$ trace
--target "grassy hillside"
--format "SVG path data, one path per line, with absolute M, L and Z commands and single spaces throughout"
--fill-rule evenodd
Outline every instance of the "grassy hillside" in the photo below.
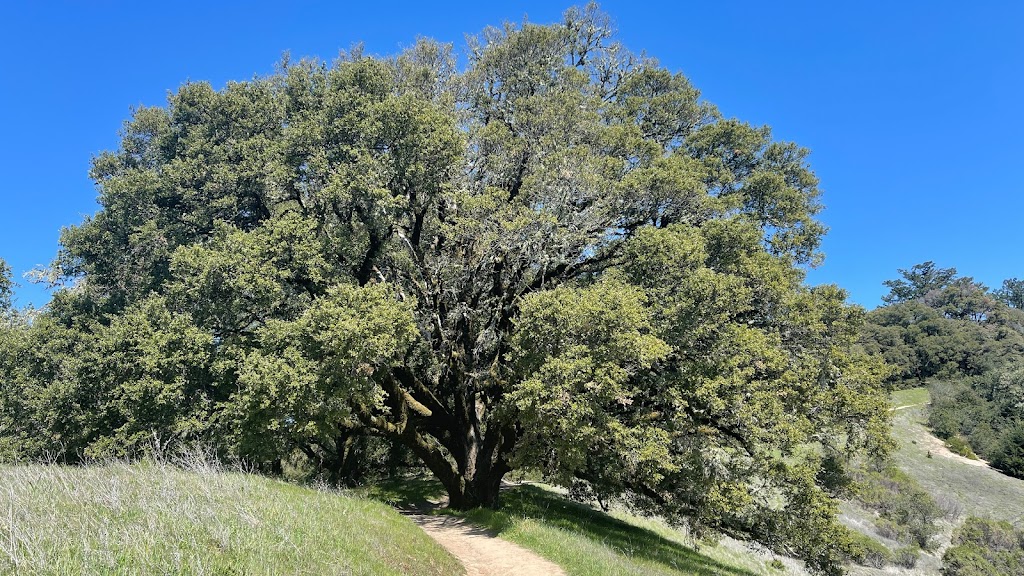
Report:
M 915 480 L 946 510 L 951 512 L 940 524 L 939 547 L 929 553 L 922 554 L 917 565 L 912 570 L 892 566 L 879 570 L 857 566 L 850 570 L 852 576 L 862 576 L 887 574 L 926 575 L 938 575 L 942 564 L 941 557 L 949 543 L 953 531 L 968 515 L 1008 520 L 1019 525 L 1024 521 L 1024 481 L 1005 476 L 987 467 L 984 462 L 968 459 L 950 452 L 941 441 L 930 433 L 926 425 L 929 394 L 926 388 L 916 388 L 895 392 L 891 399 L 893 410 L 893 436 L 900 445 L 892 457 L 895 464 Z M 872 514 L 849 501 L 843 505 L 844 520 L 850 525 L 877 538 L 893 548 L 900 544 L 880 537 L 872 531 Z
M 472 519 L 497 531 L 500 536 L 530 549 L 563 567 L 570 576 L 616 576 L 639 575 L 664 576 L 752 576 L 756 574 L 780 574 L 784 572 L 769 567 L 770 556 L 758 557 L 741 548 L 736 549 L 723 545 L 698 546 L 682 531 L 674 529 L 658 521 L 639 518 L 623 512 L 608 514 L 567 500 L 555 493 L 536 486 L 524 485 L 508 491 L 504 496 L 504 506 L 501 511 L 477 510 L 470 514 Z
M 30 466 L 0 466 L 0 572 L 30 575 L 107 574 L 199 574 L 444 575 L 463 574 L 460 564 L 409 521 L 381 502 L 303 488 L 255 476 L 211 470 L 187 472 L 170 466 L 141 464 L 88 467 Z
M 925 424 L 927 417 L 926 411 L 929 398 L 927 389 L 918 388 L 894 393 L 892 402 L 894 406 L 893 436 L 900 441 L 900 448 L 893 457 L 897 465 L 911 475 L 937 499 L 953 499 L 961 505 L 965 515 L 988 516 L 1018 524 L 1024 522 L 1024 481 L 1004 475 L 977 462 L 950 454 L 942 448 L 942 443 L 929 433 Z

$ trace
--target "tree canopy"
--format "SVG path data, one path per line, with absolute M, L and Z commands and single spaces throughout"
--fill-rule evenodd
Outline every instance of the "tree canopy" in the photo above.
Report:
M 955 378 L 977 376 L 1020 357 L 1024 352 L 1024 315 L 1017 309 L 1008 307 L 1003 298 L 972 278 L 957 276 L 955 268 L 939 269 L 931 261 L 913 266 L 910 270 L 898 270 L 904 278 L 884 282 L 893 290 L 885 299 L 888 304 L 871 311 L 862 332 L 861 342 L 869 352 L 881 355 L 895 369 L 890 378 L 893 382 L 914 380 L 919 383 L 931 377 Z
M 408 449 L 442 482 L 456 508 L 496 504 L 501 480 L 511 469 L 530 468 L 583 494 L 624 498 L 634 506 L 703 529 L 748 535 L 777 550 L 798 554 L 817 570 L 836 572 L 845 542 L 822 461 L 887 449 L 887 405 L 880 386 L 886 367 L 853 348 L 864 314 L 836 286 L 805 287 L 802 267 L 820 260 L 819 189 L 803 147 L 773 140 L 769 129 L 722 116 L 685 78 L 616 43 L 607 18 L 592 7 L 568 10 L 562 24 L 491 27 L 469 42 L 468 65 L 459 70 L 452 47 L 423 39 L 397 57 L 379 58 L 352 51 L 332 63 L 283 61 L 276 74 L 215 89 L 206 83 L 185 83 L 163 107 L 137 109 L 123 128 L 120 148 L 93 161 L 101 211 L 63 232 L 54 272 L 64 285 L 26 339 L 24 354 L 37 355 L 14 376 L 27 393 L 1 411 L 10 452 L 61 448 L 65 454 L 131 453 L 148 445 L 202 441 L 273 471 L 295 453 L 323 466 L 343 459 L 352 435 L 374 435 Z M 42 427 L 51 445 L 33 445 Z
M 909 270 L 902 269 L 898 270 L 902 278 L 883 281 L 884 285 L 890 288 L 890 293 L 882 297 L 883 302 L 890 304 L 904 302 L 922 298 L 934 290 L 940 290 L 946 287 L 956 276 L 957 272 L 956 268 L 938 268 L 932 260 L 912 266 Z
M 1001 288 L 997 289 L 994 294 L 1001 301 L 1011 307 L 1018 309 L 1024 309 L 1024 281 L 1016 278 L 1011 278 L 1003 281 Z

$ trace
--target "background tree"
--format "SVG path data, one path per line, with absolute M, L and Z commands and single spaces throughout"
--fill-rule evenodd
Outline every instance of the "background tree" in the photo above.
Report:
M 0 257 L 0 314 L 9 312 L 13 306 L 13 293 L 14 283 L 11 277 L 11 270 L 7 262 Z
M 883 302 L 890 304 L 898 303 L 921 298 L 932 291 L 944 288 L 956 277 L 956 268 L 938 268 L 932 260 L 912 266 L 909 270 L 902 269 L 898 270 L 903 278 L 883 281 L 884 285 L 890 288 L 890 293 L 882 297 Z
M 893 383 L 915 380 L 918 384 L 931 377 L 954 378 L 978 376 L 1014 360 L 1024 353 L 1024 316 L 1002 303 L 983 285 L 968 277 L 956 277 L 955 268 L 936 269 L 930 261 L 900 272 L 904 279 L 884 282 L 893 289 L 888 296 L 889 303 L 870 312 L 859 339 L 868 352 L 880 355 L 896 369 L 890 378 Z
M 836 286 L 806 287 L 801 266 L 819 260 L 818 181 L 806 165 L 807 150 L 771 138 L 770 129 L 723 118 L 686 79 L 618 45 L 606 17 L 592 6 L 567 11 L 563 24 L 492 27 L 470 42 L 468 67 L 459 71 L 450 46 L 423 40 L 399 56 L 385 60 L 349 53 L 330 66 L 316 61 L 285 62 L 275 75 L 214 90 L 205 83 L 185 84 L 160 108 L 139 109 L 125 128 L 120 149 L 95 158 L 92 173 L 100 192 L 100 212 L 64 233 L 55 269 L 71 286 L 58 294 L 39 330 L 52 330 L 71 352 L 67 363 L 34 380 L 34 426 L 64 426 L 51 414 L 77 414 L 66 434 L 85 453 L 115 453 L 151 437 L 178 442 L 200 439 L 273 471 L 296 453 L 323 465 L 345 461 L 352 436 L 376 435 L 410 451 L 443 483 L 455 508 L 497 504 L 502 476 L 517 467 L 539 468 L 551 480 L 691 524 L 694 529 L 750 535 L 775 549 L 798 554 L 820 571 L 837 572 L 847 541 L 819 471 L 822 461 L 887 449 L 887 404 L 879 389 L 886 367 L 852 348 L 864 316 Z
M 0 398 L 6 398 L 14 394 L 12 375 L 17 368 L 17 358 L 16 349 L 19 343 L 11 314 L 11 305 L 12 283 L 10 269 L 6 262 L 0 257 Z M 10 457 L 9 450 L 5 445 L 9 443 L 7 430 L 3 426 L 4 422 L 0 419 L 0 457 Z M 0 408 L 5 408 L 8 403 L 0 401 Z
M 1024 281 L 1016 278 L 1011 278 L 1003 281 L 1001 288 L 995 291 L 995 296 L 1001 301 L 1011 307 L 1018 309 L 1024 309 Z

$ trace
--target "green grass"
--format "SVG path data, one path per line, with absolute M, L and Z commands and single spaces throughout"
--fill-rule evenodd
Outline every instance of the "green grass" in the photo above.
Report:
M 916 406 L 926 404 L 930 401 L 930 396 L 927 388 L 921 387 L 917 387 L 893 392 L 890 399 L 890 403 L 895 407 L 904 406 Z
M 559 495 L 535 486 L 523 485 L 503 493 L 503 505 L 500 511 L 480 509 L 467 514 L 471 519 L 498 532 L 501 536 L 532 550 L 561 566 L 571 575 L 587 576 L 647 574 L 652 575 L 695 575 L 752 576 L 755 572 L 724 563 L 683 544 L 681 533 L 674 538 L 669 529 L 657 531 L 633 522 L 628 515 L 612 516 L 586 506 L 569 501 Z
M 0 572 L 33 575 L 99 574 L 340 575 L 438 575 L 463 574 L 462 565 L 412 523 L 380 502 L 329 491 L 319 491 L 251 475 L 207 469 L 188 471 L 166 465 L 147 464 L 76 467 L 30 465 L 0 466 Z
M 478 509 L 459 514 L 497 533 L 499 537 L 516 543 L 559 565 L 571 576 L 614 576 L 637 575 L 666 576 L 745 576 L 801 573 L 788 569 L 784 572 L 769 567 L 770 556 L 755 555 L 741 544 L 732 541 L 720 544 L 698 545 L 683 532 L 655 519 L 640 518 L 624 512 L 607 513 L 569 500 L 553 490 L 538 485 L 524 484 L 503 491 L 501 510 Z M 411 479 L 369 488 L 368 495 L 400 507 L 420 506 L 438 501 L 444 494 L 439 485 L 432 480 Z M 457 513 L 442 509 L 440 513 Z
M 938 538 L 940 549 L 920 556 L 917 566 L 910 570 L 902 570 L 896 573 L 911 575 L 933 575 L 940 573 L 942 549 L 949 543 L 952 532 L 969 515 L 1004 519 L 1019 524 L 1024 521 L 1024 482 L 1001 474 L 993 470 L 940 455 L 934 448 L 944 444 L 929 433 L 926 423 L 930 395 L 926 388 L 920 387 L 894 392 L 891 397 L 893 423 L 892 436 L 900 445 L 893 455 L 893 462 L 930 494 L 949 515 L 939 523 L 940 533 Z M 871 526 L 875 515 L 853 502 L 843 502 L 843 508 L 845 523 L 867 534 L 874 534 Z M 891 573 L 892 567 L 882 570 L 856 566 L 850 569 L 851 576 L 873 576 Z M 880 538 L 894 551 L 899 545 L 895 542 Z
M 893 415 L 893 436 L 898 440 L 900 445 L 894 456 L 895 463 L 916 480 L 938 500 L 953 499 L 962 506 L 964 515 L 987 516 L 1019 524 L 1024 522 L 1024 481 L 1004 475 L 994 470 L 935 455 L 928 457 L 928 447 L 934 442 L 927 428 L 927 406 L 923 404 L 895 411 Z M 895 393 L 892 402 L 894 406 L 927 402 L 929 397 L 927 389 L 919 388 Z M 919 402 L 907 402 L 908 397 L 921 400 Z

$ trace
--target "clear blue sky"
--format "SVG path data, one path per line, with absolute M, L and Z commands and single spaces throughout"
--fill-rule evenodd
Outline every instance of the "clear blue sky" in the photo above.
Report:
M 825 264 L 808 276 L 812 283 L 834 282 L 850 290 L 852 300 L 873 308 L 885 291 L 880 282 L 915 263 L 931 260 L 994 286 L 1009 276 L 1024 277 L 1021 226 L 1024 220 L 1024 3 L 943 1 L 859 2 L 656 2 L 611 0 L 603 2 L 629 48 L 658 57 L 666 67 L 684 72 L 725 115 L 772 126 L 778 138 L 796 141 L 812 150 L 811 164 L 821 179 L 827 209 L 821 217 L 831 229 L 824 243 Z M 216 86 L 270 72 L 283 53 L 332 59 L 340 49 L 362 40 L 371 54 L 392 54 L 421 35 L 463 45 L 464 35 L 507 20 L 556 21 L 569 2 L 438 3 L 428 2 L 121 2 L 94 0 L 87 2 L 0 2 L 0 124 L 5 128 L 0 147 L 0 253 L 19 274 L 54 257 L 60 228 L 96 211 L 95 190 L 86 175 L 92 155 L 116 147 L 118 130 L 133 106 L 163 104 L 167 93 L 188 80 L 208 80 Z M 17 304 L 45 304 L 46 292 L 23 281 Z

